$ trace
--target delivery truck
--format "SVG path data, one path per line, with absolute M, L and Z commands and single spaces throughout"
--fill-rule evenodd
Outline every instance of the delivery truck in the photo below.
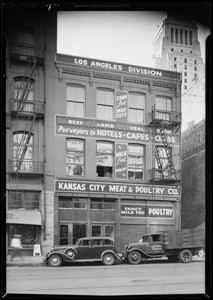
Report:
M 183 230 L 174 230 L 164 231 L 153 233 L 143 235 L 139 241 L 135 243 L 130 243 L 126 245 L 123 254 L 123 260 L 127 260 L 131 264 L 139 264 L 142 260 L 156 258 L 167 257 L 169 261 L 174 262 L 179 261 L 183 263 L 188 263 L 192 260 L 193 256 L 198 254 L 201 249 L 205 249 L 205 234 L 204 229 L 185 229 Z

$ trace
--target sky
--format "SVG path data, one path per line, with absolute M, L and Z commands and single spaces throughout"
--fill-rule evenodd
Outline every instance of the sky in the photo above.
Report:
M 158 26 L 162 24 L 162 20 L 166 17 L 166 12 L 156 11 L 88 11 L 58 11 L 57 39 L 57 52 L 59 53 L 97 59 L 117 62 L 148 67 L 154 67 L 152 57 L 154 53 L 153 46 L 153 41 L 158 30 Z M 208 29 L 198 24 L 198 37 L 201 44 L 201 55 L 205 60 L 205 38 L 210 33 Z

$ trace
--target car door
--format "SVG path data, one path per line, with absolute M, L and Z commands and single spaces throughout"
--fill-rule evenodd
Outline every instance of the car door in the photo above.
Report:
M 91 258 L 93 249 L 92 248 L 91 242 L 90 239 L 85 239 L 80 241 L 78 247 L 76 248 L 77 254 L 77 259 L 87 259 Z
M 162 234 L 151 234 L 149 238 L 149 244 L 147 244 L 147 254 L 155 256 L 156 255 L 160 255 L 164 253 L 164 246 Z
M 105 247 L 103 239 L 97 238 L 99 239 L 95 239 L 91 240 L 92 250 L 91 254 L 91 258 L 96 259 L 94 258 L 98 259 L 102 257 L 101 256 L 102 253 L 105 249 Z

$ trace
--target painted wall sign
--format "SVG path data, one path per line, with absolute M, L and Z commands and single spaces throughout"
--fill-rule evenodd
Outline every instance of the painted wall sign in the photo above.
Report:
M 128 99 L 128 92 L 124 91 L 117 91 L 119 90 L 115 91 L 115 95 L 116 107 L 116 121 L 119 122 L 123 122 L 123 123 L 127 122 L 127 117 Z
M 121 124 L 114 122 L 109 122 L 97 121 L 93 119 L 83 118 L 85 119 L 66 116 L 56 115 L 55 118 L 55 132 L 57 135 L 61 135 L 79 137 L 89 137 L 109 139 L 136 141 L 151 142 L 153 138 L 150 126 L 146 125 L 141 126 L 135 125 Z M 173 144 L 178 144 L 178 138 L 171 130 L 167 130 L 167 142 Z M 155 143 L 162 143 L 162 138 L 159 130 L 158 132 L 159 134 L 155 135 Z
M 130 184 L 112 183 L 92 181 L 91 182 L 87 181 L 64 180 L 60 180 L 56 179 L 55 182 L 55 191 L 72 192 L 95 193 L 118 194 L 135 195 L 154 196 L 154 195 L 158 196 L 162 196 L 179 197 L 180 195 L 180 188 L 177 188 L 165 186 L 159 186 L 155 187 L 150 185 L 134 184 Z
M 121 71 L 134 74 L 147 75 L 145 76 L 175 78 L 180 79 L 180 73 L 157 69 L 150 68 L 139 66 L 123 64 L 109 61 L 100 60 L 82 57 L 66 55 L 58 53 L 56 57 L 57 62 L 62 62 L 77 65 L 75 66 L 89 67 L 93 67 L 97 69 L 103 69 L 113 71 Z
M 141 217 L 160 218 L 173 218 L 174 216 L 174 208 L 173 206 L 169 206 L 147 205 L 138 205 L 122 204 L 121 207 L 120 211 L 120 215 L 124 217 Z
M 115 177 L 121 179 L 127 179 L 127 144 L 123 143 L 116 143 L 115 160 Z

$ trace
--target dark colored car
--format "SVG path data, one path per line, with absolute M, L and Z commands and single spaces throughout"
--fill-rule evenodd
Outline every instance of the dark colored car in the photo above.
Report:
M 62 263 L 75 262 L 91 262 L 102 261 L 104 265 L 112 265 L 116 262 L 121 262 L 121 255 L 118 255 L 115 249 L 114 240 L 110 238 L 106 237 L 91 237 L 87 238 L 82 238 L 78 239 L 74 245 L 55 246 L 45 255 L 44 262 L 53 267 L 59 267 Z

